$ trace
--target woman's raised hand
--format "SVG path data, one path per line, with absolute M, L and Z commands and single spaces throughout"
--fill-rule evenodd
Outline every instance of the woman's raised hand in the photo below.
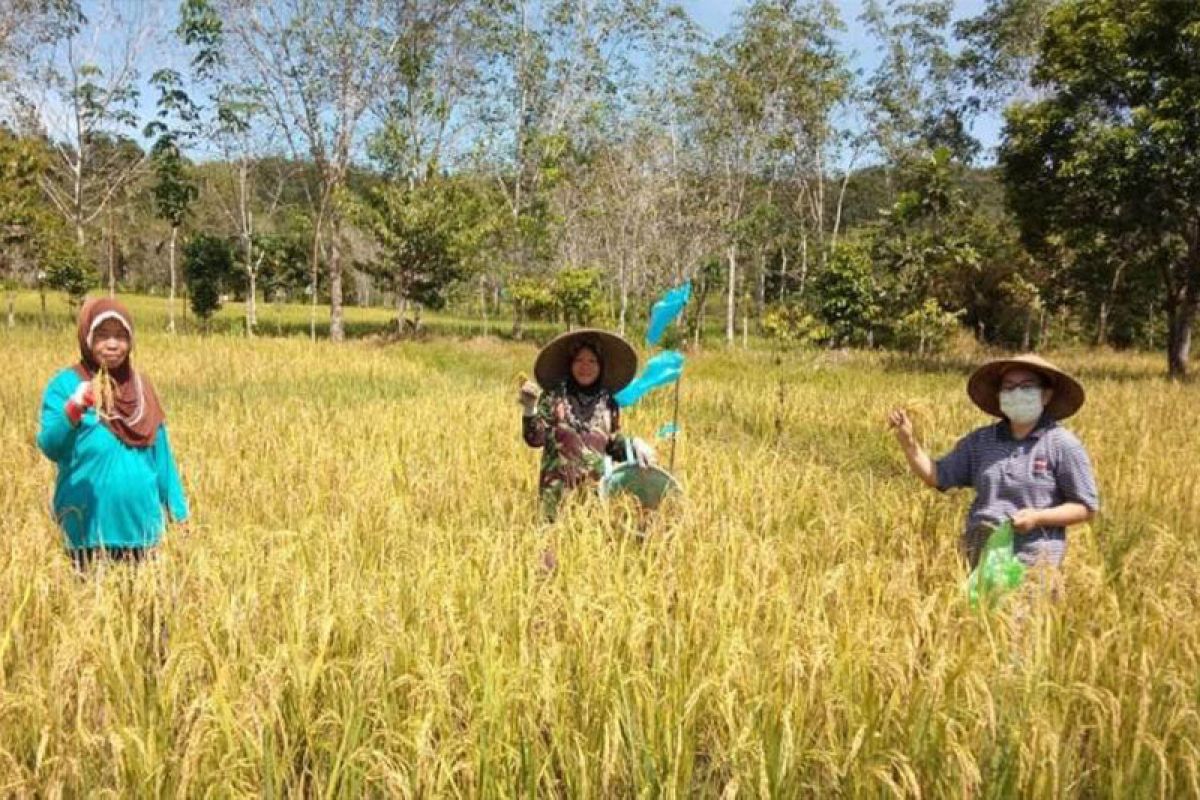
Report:
M 527 379 L 520 387 L 518 401 L 527 412 L 532 413 L 540 396 L 540 389 L 537 384 Z
M 898 407 L 891 410 L 887 416 L 888 425 L 892 429 L 901 445 L 907 449 L 915 445 L 915 437 L 912 422 L 904 408 Z

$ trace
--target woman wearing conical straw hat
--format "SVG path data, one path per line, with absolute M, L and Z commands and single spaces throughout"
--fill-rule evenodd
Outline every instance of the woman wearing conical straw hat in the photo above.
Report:
M 979 428 L 962 438 L 950 453 L 934 462 L 916 441 L 911 422 L 903 409 L 895 409 L 887 416 L 912 471 L 926 484 L 941 491 L 968 486 L 976 492 L 967 520 L 962 549 L 973 569 L 992 528 L 1010 519 L 1015 532 L 1014 553 L 1027 566 L 1060 568 L 1066 549 L 1066 527 L 1090 521 L 1100 506 L 1090 458 L 1079 439 L 1059 423 L 1077 412 L 1086 398 L 1081 384 L 1051 362 L 1032 354 L 990 361 L 974 371 L 967 383 L 967 394 L 979 408 L 1000 421 Z
M 82 571 L 98 560 L 141 561 L 159 541 L 169 519 L 181 523 L 188 518 L 188 506 L 167 435 L 164 410 L 149 379 L 131 366 L 130 355 L 134 340 L 132 317 L 117 300 L 103 298 L 86 301 L 78 319 L 79 362 L 55 375 L 44 392 L 37 445 L 58 468 L 52 508 L 66 536 L 68 550 L 77 568 Z
M 553 521 L 565 495 L 582 485 L 595 485 L 602 476 L 605 455 L 622 462 L 626 457 L 626 439 L 620 428 L 620 411 L 613 396 L 633 380 L 637 367 L 637 356 L 632 346 L 618 335 L 597 329 L 581 329 L 560 335 L 546 345 L 537 356 L 534 372 L 537 383 L 526 381 L 520 390 L 518 399 L 523 409 L 523 436 L 527 446 L 543 449 L 539 479 L 539 492 L 544 518 Z M 654 460 L 654 450 L 639 438 L 629 441 L 635 458 L 644 465 Z

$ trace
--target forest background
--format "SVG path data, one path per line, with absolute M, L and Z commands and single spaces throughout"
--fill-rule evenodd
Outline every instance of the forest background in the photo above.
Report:
M 324 0 L 133 2 L 127 0 L 15 0 L 0 10 L 0 261 L 13 326 L 19 290 L 63 291 L 74 302 L 92 288 L 162 295 L 170 330 L 191 310 L 203 324 L 228 298 L 244 302 L 244 331 L 255 333 L 262 303 L 308 302 L 310 335 L 344 339 L 346 306 L 394 307 L 393 336 L 420 335 L 426 309 L 477 319 L 486 331 L 521 337 L 532 321 L 638 327 L 661 289 L 690 278 L 697 297 L 685 336 L 734 343 L 753 334 L 809 345 L 938 351 L 965 334 L 986 345 L 1030 349 L 1080 344 L 1163 350 L 1170 375 L 1185 375 L 1200 286 L 1200 184 L 1196 176 L 1200 7 L 1166 0 L 1014 0 L 834 3 L 823 0 L 753 0 L 730 10 L 658 0 Z

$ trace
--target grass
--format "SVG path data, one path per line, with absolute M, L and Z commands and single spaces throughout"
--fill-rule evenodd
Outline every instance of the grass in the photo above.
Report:
M 136 362 L 157 381 L 195 515 L 190 530 L 168 534 L 159 563 L 83 581 L 74 578 L 45 505 L 54 471 L 33 445 L 41 388 L 76 352 L 68 329 L 0 331 L 11 369 L 0 396 L 0 792 L 2 796 L 169 795 L 692 797 L 900 796 L 1173 797 L 1200 794 L 1200 475 L 1193 469 L 1200 387 L 1163 382 L 1157 355 L 1053 354 L 1084 377 L 1090 401 L 1071 426 L 1090 447 L 1106 508 L 1096 525 L 1071 532 L 1065 601 L 1023 627 L 968 611 L 954 545 L 969 497 L 919 488 L 880 420 L 892 402 L 917 408 L 922 437 L 938 452 L 982 420 L 963 392 L 965 359 L 921 364 L 884 355 L 742 350 L 695 355 L 688 363 L 678 472 L 688 492 L 639 545 L 627 514 L 582 502 L 549 530 L 537 524 L 534 453 L 520 444 L 515 374 L 529 370 L 535 347 L 483 338 L 396 344 L 358 341 L 339 346 L 297 338 L 169 337 L 144 321 Z M 669 416 L 669 393 L 659 393 L 627 414 L 627 427 L 648 438 Z M 536 566 L 547 542 L 558 548 L 559 571 L 548 578 Z M 154 632 L 160 619 L 170 634 L 164 653 Z

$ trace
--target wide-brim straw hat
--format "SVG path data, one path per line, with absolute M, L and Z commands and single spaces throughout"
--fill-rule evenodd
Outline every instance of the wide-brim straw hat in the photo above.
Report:
M 638 358 L 634 348 L 624 339 L 616 334 L 598 329 L 585 328 L 561 334 L 544 346 L 537 356 L 534 367 L 534 374 L 539 385 L 546 390 L 554 389 L 570 376 L 571 363 L 579 347 L 587 345 L 595 349 L 602 366 L 600 384 L 611 392 L 618 392 L 632 381 L 637 371 Z
M 1033 354 L 1025 354 L 1017 356 L 993 360 L 979 367 L 969 378 L 967 388 L 968 395 L 977 406 L 991 416 L 1004 417 L 999 404 L 999 392 L 1003 375 L 1010 370 L 1020 368 L 1036 373 L 1043 377 L 1054 392 L 1045 410 L 1055 419 L 1062 420 L 1075 414 L 1085 402 L 1085 392 L 1081 384 L 1071 376 L 1044 358 Z

